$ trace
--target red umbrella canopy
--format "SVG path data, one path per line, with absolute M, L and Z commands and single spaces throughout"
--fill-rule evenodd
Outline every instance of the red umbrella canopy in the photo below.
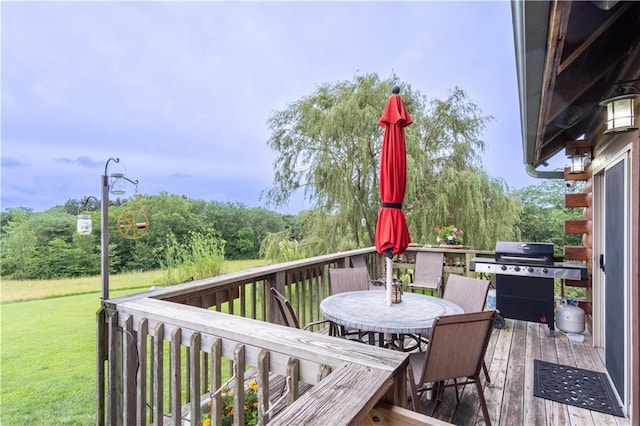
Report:
M 413 122 L 399 94 L 399 88 L 395 87 L 387 102 L 384 112 L 379 120 L 378 125 L 384 128 L 384 133 L 380 169 L 380 193 L 382 205 L 380 210 L 376 227 L 375 243 L 378 252 L 390 258 L 394 255 L 404 252 L 411 240 L 402 206 L 404 199 L 406 187 L 406 145 L 404 128 Z

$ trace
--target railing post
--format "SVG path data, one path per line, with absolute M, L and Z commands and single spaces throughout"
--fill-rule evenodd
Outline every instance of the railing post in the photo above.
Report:
M 190 400 L 190 408 L 191 418 L 197 420 L 198 424 L 201 416 L 201 399 L 200 395 L 202 390 L 200 381 L 201 377 L 201 336 L 199 333 L 195 333 L 191 336 L 189 349 L 191 369 L 189 378 Z
M 136 399 L 137 407 L 137 425 L 140 426 L 148 425 L 147 416 L 147 399 L 147 357 L 148 319 L 142 318 L 139 323 L 137 337 L 138 337 L 137 348 L 138 362 Z
M 120 424 L 120 416 L 121 410 L 120 402 L 121 400 L 122 378 L 121 370 L 118 368 L 120 360 L 119 354 L 121 354 L 120 334 L 118 331 L 118 314 L 116 310 L 112 308 L 106 308 L 106 319 L 108 326 L 108 378 L 108 401 L 107 408 L 108 424 L 116 426 Z
M 279 271 L 274 274 L 270 275 L 267 281 L 269 288 L 272 287 L 276 288 L 280 293 L 285 294 L 285 290 L 286 278 L 284 271 Z M 283 320 L 279 316 L 276 304 L 272 300 L 270 289 L 267 289 L 266 293 L 268 302 L 267 304 L 269 316 L 265 319 L 269 322 L 279 324 L 283 324 Z
M 123 333 L 123 350 L 122 354 L 123 384 L 123 396 L 122 400 L 123 422 L 124 425 L 131 425 L 135 424 L 136 410 L 136 371 L 138 364 L 136 344 L 136 334 L 134 330 L 132 316 L 128 315 L 124 320 Z
M 171 333 L 170 356 L 171 380 L 171 409 L 173 417 L 173 424 L 178 426 L 181 422 L 181 414 L 182 378 L 181 369 L 182 365 L 181 358 L 181 345 L 182 333 L 180 328 L 175 328 Z
M 162 426 L 163 422 L 163 398 L 164 386 L 163 382 L 164 354 L 164 323 L 158 323 L 154 328 L 153 368 L 153 379 L 152 383 L 154 384 L 153 393 L 153 418 L 158 426 Z
M 107 344 L 106 340 L 107 336 L 106 329 L 106 316 L 104 307 L 101 307 L 96 314 L 96 426 L 104 426 L 105 422 L 105 389 L 106 385 L 105 368 L 105 363 L 107 359 Z

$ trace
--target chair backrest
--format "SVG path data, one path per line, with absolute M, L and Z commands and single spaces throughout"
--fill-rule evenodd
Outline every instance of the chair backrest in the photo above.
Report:
M 368 270 L 368 266 L 364 255 L 358 255 L 356 256 L 352 256 L 350 259 L 351 266 L 355 268 L 367 268 Z
M 455 303 L 461 307 L 465 313 L 482 311 L 485 304 L 490 281 L 452 274 L 449 274 L 444 291 L 443 298 Z
M 369 274 L 367 268 L 333 268 L 329 270 L 331 294 L 336 294 L 350 291 L 369 290 Z
M 490 311 L 476 312 L 439 317 L 434 322 L 426 351 L 421 383 L 443 381 L 448 379 L 468 377 L 478 377 L 483 364 L 485 354 L 491 334 L 497 311 Z
M 270 290 L 275 300 L 284 321 L 287 326 L 294 328 L 300 328 L 297 316 L 290 303 L 288 299 L 281 293 L 271 286 Z
M 441 286 L 443 271 L 444 252 L 418 252 L 416 256 L 414 276 L 414 284 L 424 287 L 437 289 Z

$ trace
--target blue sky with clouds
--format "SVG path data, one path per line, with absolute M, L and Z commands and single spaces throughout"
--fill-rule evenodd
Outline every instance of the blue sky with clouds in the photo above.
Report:
M 164 191 L 197 199 L 240 202 L 251 207 L 265 205 L 259 195 L 272 185 L 274 153 L 265 145 L 270 135 L 266 122 L 270 114 L 311 93 L 322 83 L 350 80 L 357 74 L 375 72 L 385 79 L 393 73 L 429 98 L 443 98 L 456 86 L 464 89 L 485 114 L 495 117 L 483 134 L 487 147 L 482 162 L 490 175 L 504 179 L 512 189 L 538 183 L 524 172 L 510 5 L 508 1 L 482 2 L 45 2 L 1 2 L 2 92 L 2 209 L 20 206 L 42 211 L 71 199 L 100 194 L 100 180 L 107 158 L 119 157 L 122 162 L 109 168 L 116 172 L 124 164 L 127 176 L 139 180 L 138 192 L 151 195 Z M 299 197 L 278 211 L 294 213 L 307 206 Z

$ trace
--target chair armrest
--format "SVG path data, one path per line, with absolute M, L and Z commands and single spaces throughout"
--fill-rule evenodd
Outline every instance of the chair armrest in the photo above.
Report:
M 307 324 L 303 327 L 303 330 L 306 330 L 311 327 L 323 324 L 327 324 L 331 322 L 328 320 L 319 320 L 321 321 L 317 321 L 311 322 Z
M 370 283 L 375 286 L 386 286 L 386 282 L 383 280 L 379 278 L 378 279 L 374 279 L 370 280 Z

